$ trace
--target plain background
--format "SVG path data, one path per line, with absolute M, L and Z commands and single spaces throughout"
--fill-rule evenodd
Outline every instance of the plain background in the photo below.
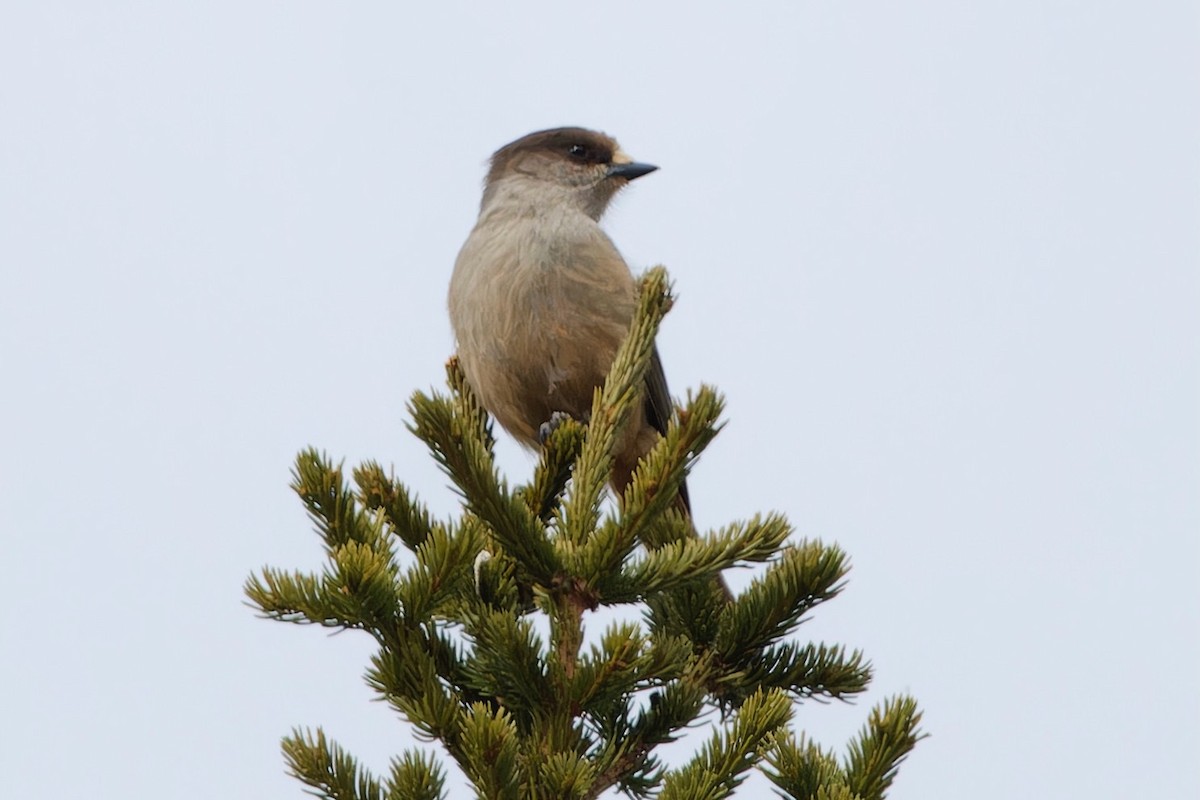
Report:
M 817 612 L 803 635 L 865 649 L 878 679 L 856 706 L 804 704 L 796 723 L 838 749 L 884 696 L 904 690 L 919 698 L 930 734 L 901 770 L 892 798 L 1194 798 L 1200 747 L 1198 268 L 1200 261 L 1200 23 L 1194 3 L 1007 2 L 660 4 L 277 2 L 9 4 L 0 15 L 0 462 L 4 592 L 0 616 L 0 771 L 9 797 L 302 797 L 300 785 L 283 774 L 277 739 L 294 725 L 320 725 L 376 771 L 411 742 L 407 729 L 362 684 L 368 641 L 261 621 L 242 603 L 241 582 L 261 565 L 318 569 L 321 549 L 286 482 L 294 453 L 310 443 L 351 464 L 370 457 L 393 467 L 441 515 L 455 512 L 453 493 L 403 422 L 410 392 L 439 385 L 452 346 L 443 297 L 457 248 L 473 223 L 486 158 L 496 147 L 533 129 L 576 123 L 609 131 L 636 157 L 663 166 L 620 198 L 607 226 L 633 266 L 668 265 L 680 298 L 659 339 L 674 393 L 709 382 L 728 397 L 728 426 L 695 471 L 691 488 L 702 527 L 778 508 L 806 535 L 841 543 L 855 563 L 846 593 Z M 528 476 L 533 460 L 505 441 L 503 464 L 515 481 Z M 759 777 L 740 796 L 765 792 Z

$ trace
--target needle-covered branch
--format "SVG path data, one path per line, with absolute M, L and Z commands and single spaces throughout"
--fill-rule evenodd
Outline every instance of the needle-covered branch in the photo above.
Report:
M 803 737 L 798 740 L 789 732 L 782 732 L 774 736 L 766 753 L 763 771 L 785 796 L 794 800 L 823 800 L 827 798 L 844 798 L 848 800 L 882 800 L 893 781 L 899 766 L 925 734 L 918 728 L 922 717 L 912 697 L 900 696 L 889 699 L 871 711 L 870 718 L 856 739 L 850 743 L 848 756 L 843 760 Z
M 791 718 L 791 705 L 786 695 L 778 690 L 766 693 L 756 692 L 739 709 L 728 732 L 715 732 L 711 739 L 691 761 L 666 775 L 659 800 L 692 800 L 699 798 L 718 800 L 729 797 L 745 777 L 745 773 L 756 765 L 770 736 L 780 730 Z
M 630 332 L 617 352 L 603 388 L 596 391 L 585 440 L 574 469 L 573 490 L 564 507 L 565 524 L 563 531 L 565 539 L 577 546 L 583 545 L 597 527 L 601 497 L 612 471 L 614 446 L 633 414 L 635 403 L 642 401 L 645 378 L 653 355 L 655 334 L 661 321 L 673 303 L 665 270 L 657 266 L 643 277 L 638 306 Z
M 835 546 L 825 546 L 818 542 L 801 542 L 784 548 L 776 561 L 741 594 L 722 617 L 716 644 L 718 651 L 728 660 L 736 660 L 786 636 L 800 623 L 804 615 L 816 605 L 835 596 L 843 586 L 840 582 L 849 568 L 843 552 Z
M 544 584 L 549 584 L 561 568 L 553 546 L 542 524 L 526 503 L 510 492 L 496 470 L 491 451 L 487 444 L 484 428 L 461 416 L 461 406 L 470 406 L 436 394 L 430 396 L 417 392 L 410 402 L 414 433 L 429 444 L 435 457 L 462 494 L 469 509 L 488 525 L 500 546 L 524 563 L 529 573 Z
M 762 562 L 772 557 L 790 533 L 790 527 L 781 517 L 773 516 L 764 520 L 756 518 L 747 523 L 737 523 L 702 538 L 682 538 L 666 544 L 633 561 L 623 572 L 603 578 L 600 586 L 612 585 L 613 589 L 607 593 L 615 602 L 626 601 L 675 589 L 739 564 Z
M 355 759 L 336 744 L 328 740 L 319 727 L 315 732 L 297 729 L 283 740 L 283 751 L 288 764 L 289 772 L 308 786 L 316 796 L 336 800 L 383 800 L 387 797 L 380 782 L 367 771 L 358 766 Z

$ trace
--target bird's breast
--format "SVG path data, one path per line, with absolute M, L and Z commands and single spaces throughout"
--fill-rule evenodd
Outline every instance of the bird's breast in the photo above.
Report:
M 636 292 L 630 270 L 605 234 L 587 217 L 585 221 L 551 217 L 538 220 L 481 220 L 461 250 L 451 282 L 449 305 L 461 363 L 481 402 L 505 427 L 527 442 L 554 410 L 582 417 L 590 407 L 593 388 L 601 384 L 632 318 Z

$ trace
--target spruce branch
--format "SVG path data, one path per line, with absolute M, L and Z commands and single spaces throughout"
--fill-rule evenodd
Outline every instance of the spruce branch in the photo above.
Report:
M 291 487 L 302 500 L 309 516 L 330 552 L 351 543 L 363 544 L 392 560 L 394 556 L 389 538 L 373 514 L 364 514 L 359 508 L 355 495 L 343 480 L 341 464 L 334 465 L 328 457 L 314 448 L 308 448 L 298 455 L 292 473 Z
M 677 517 L 672 523 L 663 524 L 672 509 L 690 466 L 720 429 L 719 418 L 723 405 L 719 395 L 705 386 L 669 424 L 667 431 L 635 471 L 631 483 L 622 495 L 620 520 L 609 519 L 594 533 L 580 553 L 578 563 L 588 579 L 600 586 L 610 583 L 613 576 L 620 574 L 620 566 L 643 540 L 656 548 L 668 542 L 686 540 L 692 533 L 692 521 Z
M 866 798 L 882 798 L 894 779 L 900 764 L 919 741 L 927 736 L 918 729 L 922 716 L 914 699 L 905 695 L 885 700 L 882 707 L 873 708 L 868 721 L 857 738 L 850 743 L 848 756 L 843 764 L 850 786 L 859 796 Z
M 443 769 L 429 756 L 418 750 L 407 750 L 401 757 L 392 759 L 390 775 L 385 786 L 387 800 L 444 800 L 446 796 L 444 788 L 445 780 Z
M 342 610 L 338 593 L 330 588 L 324 579 L 294 571 L 288 572 L 267 567 L 258 575 L 251 576 L 246 582 L 245 592 L 250 602 L 266 617 L 282 621 L 300 624 L 316 624 L 328 627 L 339 627 L 348 629 L 362 626 L 362 622 L 350 616 L 349 610 Z
M 471 563 L 488 544 L 484 528 L 477 518 L 469 517 L 463 524 L 453 527 L 434 524 L 425 540 L 415 551 L 416 558 L 397 584 L 396 593 L 409 619 L 451 618 L 457 615 L 464 604 L 478 601 L 473 573 L 463 569 L 464 564 Z
M 770 738 L 764 756 L 765 765 L 760 770 L 781 790 L 780 795 L 793 800 L 861 800 L 848 786 L 843 769 L 834 755 L 802 735 L 798 739 L 791 730 L 780 730 Z
M 452 356 L 446 364 L 447 379 L 453 398 L 454 408 L 457 418 L 463 421 L 465 428 L 479 444 L 490 459 L 494 456 L 495 440 L 492 421 L 468 383 L 457 356 Z
M 453 669 L 439 669 L 439 659 L 425 648 L 419 638 L 409 636 L 381 650 L 372 657 L 367 673 L 367 683 L 396 710 L 412 723 L 419 735 L 431 740 L 439 739 L 456 758 L 460 753 L 460 728 L 461 716 L 471 694 L 463 668 L 456 664 Z M 443 683 L 443 675 L 459 677 L 453 683 L 466 691 L 447 688 Z
M 861 652 L 855 650 L 848 652 L 843 646 L 809 643 L 802 646 L 792 642 L 776 644 L 733 664 L 745 681 L 752 685 L 785 689 L 798 699 L 814 698 L 845 699 L 865 691 L 872 675 L 871 666 L 865 661 Z
M 715 646 L 727 660 L 737 660 L 790 633 L 811 608 L 835 596 L 843 587 L 841 581 L 848 569 L 844 554 L 837 546 L 827 547 L 818 542 L 802 542 L 784 548 L 778 559 L 737 598 L 721 621 Z
M 700 576 L 711 575 L 740 563 L 762 562 L 772 557 L 791 532 L 786 520 L 776 515 L 763 520 L 756 518 L 747 523 L 736 523 L 704 538 L 686 538 L 670 542 L 634 561 L 622 572 L 606 577 L 600 585 L 615 587 L 604 594 L 616 602 L 668 591 L 695 582 Z
M 465 677 L 481 696 L 493 698 L 508 711 L 524 731 L 531 728 L 533 718 L 555 703 L 556 694 L 547 676 L 543 657 L 544 646 L 529 620 L 516 617 L 512 614 L 488 609 L 472 619 L 465 629 L 474 644 L 473 652 L 464 665 Z
M 634 540 L 644 536 L 654 544 L 661 544 L 650 529 L 663 512 L 674 504 L 681 486 L 694 463 L 723 427 L 720 417 L 724 409 L 724 401 L 714 389 L 703 385 L 695 395 L 689 395 L 683 406 L 668 423 L 667 430 L 635 470 L 632 481 L 621 497 L 623 517 L 628 538 Z
M 927 735 L 919 730 L 921 715 L 913 699 L 904 695 L 889 699 L 872 710 L 869 720 L 856 739 L 850 743 L 848 756 L 841 762 L 830 752 L 801 737 L 799 741 L 789 732 L 780 732 L 774 736 L 766 751 L 764 773 L 786 796 L 795 800 L 823 800 L 827 797 L 868 800 L 883 800 L 900 764 L 919 741 Z
M 373 511 L 382 511 L 391 531 L 401 539 L 409 549 L 414 549 L 421 545 L 430 534 L 433 524 L 429 513 L 393 476 L 387 475 L 377 462 L 369 461 L 353 470 L 353 478 L 359 489 L 359 500 L 364 508 Z
M 544 524 L 550 522 L 559 510 L 561 498 L 568 485 L 573 469 L 582 449 L 586 431 L 584 424 L 566 417 L 557 425 L 543 444 L 542 455 L 531 483 L 518 490 L 517 494 L 524 500 L 536 518 Z
M 595 764 L 582 754 L 567 751 L 552 754 L 538 764 L 538 773 L 533 783 L 537 786 L 555 787 L 553 797 L 567 800 L 587 800 L 595 796 L 592 790 L 595 784 Z
M 612 471 L 614 445 L 628 423 L 636 403 L 642 399 L 642 384 L 654 351 L 654 339 L 658 326 L 673 302 L 666 271 L 657 266 L 643 276 L 638 304 L 630 331 L 617 353 L 603 387 L 595 392 L 586 438 L 574 470 L 573 487 L 565 505 L 564 538 L 576 547 L 583 545 L 597 527 L 601 495 Z
M 584 711 L 594 716 L 601 727 L 607 711 L 636 693 L 661 686 L 683 674 L 691 654 L 688 642 L 680 637 L 649 637 L 642 632 L 639 626 L 627 622 L 610 625 L 598 645 L 593 645 L 589 653 L 580 658 L 570 692 Z
M 745 778 L 745 773 L 756 764 L 769 737 L 789 721 L 791 714 L 791 705 L 786 695 L 780 691 L 755 692 L 739 708 L 728 733 L 717 732 L 695 757 L 683 766 L 666 774 L 659 800 L 691 800 L 698 798 L 717 800 L 728 797 Z
M 472 408 L 470 403 L 453 400 L 437 394 L 430 396 L 417 391 L 409 403 L 413 432 L 428 443 L 435 458 L 454 482 L 472 512 L 488 525 L 498 544 L 523 563 L 534 578 L 544 585 L 550 584 L 561 568 L 556 552 L 543 527 L 526 503 L 511 494 L 496 470 L 492 454 L 486 438 L 488 426 L 479 424 L 475 418 L 463 416 L 463 410 Z
M 480 797 L 489 800 L 518 800 L 522 797 L 521 787 L 528 785 L 520 767 L 520 746 L 517 728 L 510 716 L 504 709 L 490 707 L 481 703 L 475 703 L 463 713 L 461 740 L 461 765 Z
M 291 736 L 283 738 L 282 747 L 288 765 L 289 773 L 310 787 L 315 795 L 330 800 L 385 800 L 385 794 L 379 782 L 367 771 L 359 767 L 354 759 L 335 743 L 326 739 L 324 732 L 319 728 L 314 732 L 296 728 Z

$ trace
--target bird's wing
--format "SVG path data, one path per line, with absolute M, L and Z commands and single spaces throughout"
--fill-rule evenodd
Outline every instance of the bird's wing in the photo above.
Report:
M 646 377 L 646 388 L 645 411 L 648 423 L 663 436 L 666 432 L 667 425 L 673 410 L 664 371 L 656 345 L 652 354 L 651 362 Z M 691 509 L 686 480 L 680 486 L 678 498 L 690 517 Z

